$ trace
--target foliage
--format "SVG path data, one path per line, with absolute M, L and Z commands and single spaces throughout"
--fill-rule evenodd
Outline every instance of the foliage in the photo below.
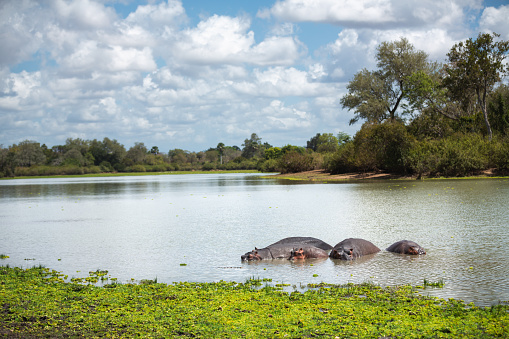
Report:
M 501 80 L 501 76 L 508 72 L 508 68 L 503 62 L 509 49 L 509 41 L 494 41 L 501 35 L 494 33 L 492 35 L 485 33 L 479 33 L 478 37 L 474 40 L 472 38 L 454 45 L 448 54 L 449 63 L 446 69 L 447 75 L 444 80 L 445 87 L 454 95 L 458 97 L 463 97 L 463 93 L 467 90 L 475 91 L 476 101 L 483 113 L 487 131 L 490 141 L 492 137 L 492 132 L 487 110 L 487 97 L 497 83 Z
M 314 158 L 311 154 L 302 154 L 296 151 L 293 151 L 286 153 L 280 158 L 279 163 L 279 168 L 281 173 L 294 173 L 312 170 L 315 169 L 315 165 Z
M 404 158 L 411 145 L 412 137 L 407 131 L 405 126 L 400 123 L 391 123 L 387 122 L 382 124 L 365 124 L 354 137 L 354 145 L 356 157 L 355 166 L 363 171 L 375 171 L 379 170 L 386 171 L 393 173 L 405 173 L 406 170 L 404 162 Z
M 500 305 L 484 308 L 452 299 L 446 300 L 419 295 L 411 286 L 401 286 L 384 288 L 370 284 L 331 285 L 322 283 L 303 292 L 286 293 L 272 286 L 258 287 L 258 280 L 250 279 L 243 284 L 234 282 L 198 283 L 182 282 L 168 285 L 146 280 L 144 284 L 109 284 L 99 287 L 89 284 L 102 278 L 101 271 L 91 273 L 90 279 L 75 279 L 70 283 L 64 282 L 62 273 L 39 267 L 27 269 L 0 267 L 0 294 L 2 298 L 2 309 L 0 313 L 0 335 L 12 337 L 50 337 L 54 338 L 73 337 L 147 337 L 254 338 L 283 337 L 295 338 L 312 337 L 367 337 L 371 338 L 384 337 L 454 338 L 463 337 L 507 337 L 509 333 L 509 305 Z
M 372 71 L 364 69 L 354 75 L 354 79 L 347 84 L 348 94 L 342 97 L 340 102 L 343 108 L 354 111 L 355 117 L 349 121 L 352 124 L 362 119 L 370 123 L 380 123 L 386 120 L 393 122 L 401 118 L 397 113 L 404 98 L 407 85 L 407 78 L 414 73 L 425 69 L 427 65 L 427 56 L 424 51 L 416 51 L 406 38 L 402 38 L 398 41 L 381 43 L 378 47 L 376 57 L 378 70 Z
M 440 176 L 464 176 L 478 173 L 493 164 L 490 160 L 489 153 L 489 149 L 496 144 L 484 140 L 479 134 L 461 135 L 462 134 L 436 140 L 431 139 L 416 143 L 411 148 L 408 152 L 405 160 L 408 166 L 411 170 L 419 175 Z

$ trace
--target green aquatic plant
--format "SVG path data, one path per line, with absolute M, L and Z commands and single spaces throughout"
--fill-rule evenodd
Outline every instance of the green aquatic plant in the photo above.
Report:
M 442 288 L 445 284 L 443 280 L 443 279 L 438 280 L 437 282 L 433 282 L 429 281 L 426 279 L 424 279 L 423 282 L 423 286 L 427 286 L 434 287 Z
M 0 259 L 5 259 L 9 258 L 9 256 L 5 254 L 0 254 Z
M 143 337 L 170 338 L 185 337 L 208 338 L 322 338 L 373 338 L 384 337 L 407 338 L 415 337 L 424 338 L 495 338 L 509 337 L 509 305 L 481 307 L 451 299 L 446 300 L 417 294 L 415 288 L 407 286 L 381 287 L 371 283 L 339 285 L 320 283 L 305 291 L 288 293 L 267 285 L 261 288 L 253 288 L 251 282 L 262 283 L 263 279 L 248 279 L 245 284 L 222 281 L 211 283 L 180 282 L 171 284 L 153 283 L 108 284 L 102 287 L 89 284 L 85 281 L 63 282 L 59 272 L 37 267 L 27 269 L 0 267 L 0 336 L 13 337 L 89 338 L 108 337 L 124 338 Z

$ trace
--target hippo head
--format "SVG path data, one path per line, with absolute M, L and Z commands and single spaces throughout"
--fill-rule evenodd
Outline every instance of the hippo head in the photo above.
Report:
M 419 255 L 426 254 L 426 252 L 419 246 L 410 246 L 408 249 L 408 253 L 412 255 Z
M 354 259 L 353 254 L 353 249 L 349 249 L 339 248 L 337 249 L 333 249 L 330 254 L 330 257 L 334 259 L 348 260 L 352 260 Z
M 303 249 L 301 248 L 299 249 L 294 249 L 291 251 L 289 260 L 306 259 L 306 256 Z
M 262 260 L 261 256 L 258 254 L 258 250 L 256 247 L 255 249 L 243 255 L 241 255 L 241 260 L 244 261 L 261 260 Z

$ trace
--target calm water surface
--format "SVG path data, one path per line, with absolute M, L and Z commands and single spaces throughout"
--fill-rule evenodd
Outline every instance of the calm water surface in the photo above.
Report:
M 490 305 L 509 300 L 509 260 L 507 255 L 509 242 L 509 181 L 505 179 L 470 180 L 391 181 L 313 184 L 262 178 L 251 174 L 201 174 L 187 175 L 97 178 L 0 180 L 0 254 L 9 255 L 0 264 L 25 267 L 41 264 L 74 277 L 86 277 L 89 271 L 108 270 L 110 275 L 124 281 L 158 278 L 158 282 L 190 281 L 205 282 L 224 280 L 243 282 L 249 278 L 272 278 L 274 283 L 287 283 L 299 291 L 306 283 L 359 283 L 369 281 L 386 286 L 402 284 L 422 285 L 423 279 L 446 282 L 444 288 L 427 288 L 422 293 L 447 298 L 454 298 L 482 305 Z M 286 260 L 242 263 L 239 256 L 256 246 L 260 248 L 288 236 L 314 236 L 334 245 L 349 236 L 368 239 L 383 250 L 397 240 L 408 239 L 416 241 L 427 250 L 427 256 L 413 257 L 383 252 L 352 262 L 325 260 L 292 263 Z

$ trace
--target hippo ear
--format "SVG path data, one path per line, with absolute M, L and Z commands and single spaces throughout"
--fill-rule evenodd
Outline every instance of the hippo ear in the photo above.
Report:
M 303 251 L 303 248 L 300 248 L 299 251 Z
M 256 246 L 255 249 L 256 250 L 258 250 Z

